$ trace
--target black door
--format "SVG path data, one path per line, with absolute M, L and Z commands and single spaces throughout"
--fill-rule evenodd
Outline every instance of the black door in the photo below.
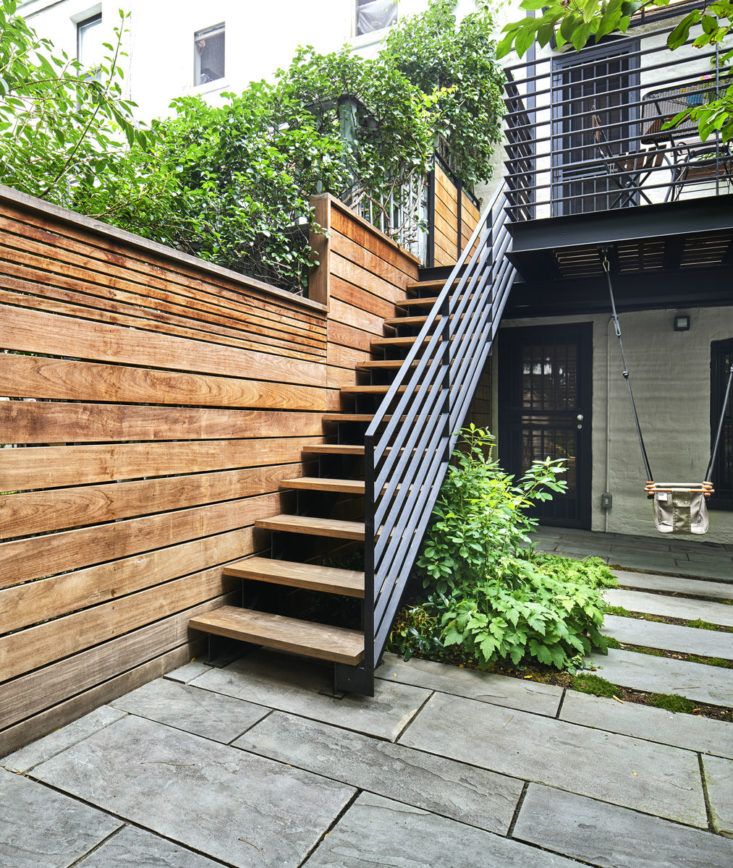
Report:
M 536 512 L 542 523 L 590 529 L 591 519 L 591 474 L 592 324 L 541 327 L 505 328 L 500 333 L 499 372 L 499 453 L 503 468 L 516 475 L 522 475 L 533 462 L 548 457 L 566 459 L 568 491 L 537 507 Z

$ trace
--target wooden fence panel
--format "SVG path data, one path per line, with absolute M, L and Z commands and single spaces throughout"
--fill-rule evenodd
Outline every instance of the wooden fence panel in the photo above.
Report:
M 0 755 L 189 660 L 195 646 L 186 626 L 191 617 L 230 600 L 234 585 L 222 577 L 225 564 L 268 549 L 270 535 L 254 528 L 254 521 L 282 511 L 281 481 L 302 474 L 302 448 L 323 439 L 322 415 L 340 407 L 339 387 L 356 383 L 356 368 L 418 274 L 418 261 L 331 197 L 318 197 L 316 205 L 328 235 L 315 240 L 322 262 L 313 275 L 311 299 L 299 297 L 0 187 L 0 727 Z

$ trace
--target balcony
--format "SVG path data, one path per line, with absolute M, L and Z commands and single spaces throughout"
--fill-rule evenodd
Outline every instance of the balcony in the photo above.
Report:
M 722 278 L 733 260 L 733 153 L 715 132 L 703 141 L 693 120 L 670 123 L 681 111 L 703 104 L 727 88 L 724 46 L 701 50 L 693 47 L 694 31 L 685 45 L 671 53 L 666 40 L 676 21 L 656 19 L 633 26 L 626 38 L 610 39 L 581 51 L 552 52 L 509 69 L 506 93 L 508 211 L 514 243 L 512 259 L 526 282 L 536 284 L 540 297 L 549 284 L 601 277 L 599 246 L 608 247 L 615 272 L 638 281 L 652 273 L 674 273 L 682 284 L 702 272 L 707 286 L 714 274 Z

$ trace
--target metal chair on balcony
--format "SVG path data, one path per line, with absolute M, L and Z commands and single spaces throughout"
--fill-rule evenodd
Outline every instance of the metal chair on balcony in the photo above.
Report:
M 664 153 L 671 170 L 671 180 L 664 201 L 677 201 L 686 185 L 715 182 L 717 187 L 721 181 L 727 184 L 733 183 L 733 155 L 729 143 L 722 143 L 717 140 L 707 144 L 700 139 L 697 122 L 687 117 L 675 126 L 667 128 L 667 123 L 684 110 L 701 105 L 713 94 L 715 86 L 712 82 L 702 81 L 683 84 L 650 92 L 642 102 L 643 143 L 654 147 Z
M 619 153 L 614 153 L 614 146 L 607 138 L 600 114 L 594 113 L 591 119 L 594 143 L 603 163 L 607 176 L 617 188 L 617 194 L 610 205 L 610 209 L 637 206 L 642 201 L 651 205 L 651 200 L 642 187 L 653 171 L 662 165 L 663 155 L 659 149 L 624 149 L 626 142 L 619 142 Z

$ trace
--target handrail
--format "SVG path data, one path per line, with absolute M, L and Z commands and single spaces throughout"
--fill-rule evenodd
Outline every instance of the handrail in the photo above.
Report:
M 373 668 L 379 660 L 406 583 L 413 568 L 458 436 L 477 382 L 490 351 L 514 278 L 514 269 L 506 256 L 512 243 L 507 227 L 506 191 L 502 188 L 484 211 L 365 434 L 365 667 Z

